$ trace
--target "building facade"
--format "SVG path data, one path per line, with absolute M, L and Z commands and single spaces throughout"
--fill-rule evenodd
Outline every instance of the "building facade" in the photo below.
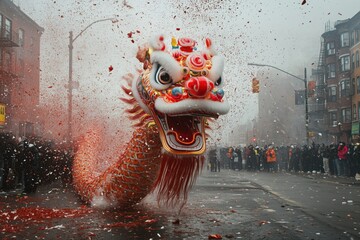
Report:
M 0 131 L 11 132 L 18 137 L 34 135 L 38 135 L 41 130 L 37 117 L 37 109 L 39 104 L 40 94 L 40 39 L 44 29 L 28 16 L 17 6 L 11 0 L 1 0 L 0 3 L 0 96 Z
M 359 133 L 360 108 L 360 107 L 360 12 L 354 16 L 349 22 L 350 49 L 351 71 L 351 78 L 353 90 L 352 103 L 352 130 L 351 128 L 352 140 L 354 142 L 360 142 Z
M 322 34 L 324 45 L 324 73 L 326 94 L 325 113 L 325 128 L 329 141 L 334 142 L 343 141 L 350 144 L 356 131 L 355 127 L 358 120 L 356 112 L 358 108 L 356 88 L 356 77 L 354 73 L 357 72 L 355 68 L 356 63 L 352 64 L 352 55 L 356 56 L 356 46 L 355 42 L 351 37 L 358 28 L 360 12 L 352 18 L 335 22 L 334 29 L 329 30 Z

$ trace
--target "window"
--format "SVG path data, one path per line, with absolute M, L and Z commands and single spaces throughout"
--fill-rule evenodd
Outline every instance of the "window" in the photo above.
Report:
M 328 87 L 328 101 L 331 102 L 336 102 L 337 98 L 336 90 L 337 92 L 336 86 L 332 86 Z
M 360 76 L 358 76 L 356 80 L 357 89 L 357 93 L 360 93 Z
M 18 32 L 18 45 L 21 47 L 25 46 L 24 45 L 24 31 L 23 29 L 19 29 Z
M 345 55 L 347 56 L 340 57 L 340 68 L 341 72 L 348 71 L 350 70 L 350 57 L 349 55 Z
M 360 50 L 356 51 L 356 57 L 355 55 L 356 59 L 356 65 L 355 63 L 356 68 L 360 66 L 360 60 L 359 51 Z
M 355 31 L 354 31 L 350 33 L 350 46 L 353 46 L 354 44 L 355 35 Z
M 5 22 L 5 29 L 3 37 L 7 39 L 11 39 L 11 36 L 12 22 L 8 19 L 6 17 Z
M 351 69 L 354 70 L 355 68 L 355 56 L 353 53 L 351 56 Z
M 356 111 L 356 104 L 353 104 L 353 120 L 356 120 L 357 116 Z
M 336 74 L 336 66 L 334 62 L 333 64 L 331 64 L 327 65 L 327 78 L 335 78 Z
M 348 123 L 351 122 L 351 109 L 349 108 L 343 108 L 345 109 L 341 109 L 342 122 L 344 123 Z
M 19 59 L 18 62 L 18 67 L 17 65 L 18 69 L 17 72 L 20 76 L 24 76 L 25 70 L 24 72 L 25 66 L 24 61 L 23 59 Z
M 333 126 L 337 126 L 337 116 L 336 111 L 333 111 L 329 112 L 329 117 L 330 125 Z
M 349 32 L 345 32 L 341 34 L 341 40 L 340 38 L 341 42 L 341 47 L 348 47 L 349 45 L 349 39 L 350 41 L 349 36 Z
M 11 72 L 11 56 L 10 52 L 5 52 L 4 57 L 4 70 L 10 72 Z
M 347 97 L 351 95 L 350 88 L 350 79 L 345 79 L 347 80 L 342 80 L 340 83 L 340 96 L 343 97 Z
M 359 37 L 360 33 L 359 35 L 360 30 L 355 30 L 355 43 L 354 44 L 358 43 L 359 41 Z
M 350 93 L 352 97 L 355 93 L 356 87 L 355 78 L 353 78 L 351 82 L 351 88 L 350 92 L 352 93 Z
M 326 44 L 327 54 L 328 55 L 334 55 L 335 53 L 335 46 L 334 42 L 329 42 Z

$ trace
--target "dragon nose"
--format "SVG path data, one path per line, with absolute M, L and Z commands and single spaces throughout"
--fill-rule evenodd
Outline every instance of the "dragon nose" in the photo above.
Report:
M 197 97 L 199 98 L 204 97 L 214 88 L 214 83 L 207 78 L 205 77 L 192 77 L 194 78 L 190 78 L 185 84 L 185 87 L 192 96 Z

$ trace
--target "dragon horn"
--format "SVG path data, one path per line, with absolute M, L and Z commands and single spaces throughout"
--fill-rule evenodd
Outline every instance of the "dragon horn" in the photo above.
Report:
M 164 41 L 164 36 L 162 35 L 158 35 L 154 37 L 150 42 L 150 44 L 153 49 L 153 50 L 157 51 L 161 50 L 159 51 L 164 51 L 166 48 Z
M 205 43 L 207 50 L 205 50 L 205 54 L 204 56 L 206 60 L 209 60 L 212 56 L 216 55 L 216 53 L 213 48 L 212 42 L 210 38 L 206 38 L 205 41 Z

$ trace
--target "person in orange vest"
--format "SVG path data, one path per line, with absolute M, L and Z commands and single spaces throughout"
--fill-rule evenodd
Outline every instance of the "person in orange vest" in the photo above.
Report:
M 277 162 L 275 149 L 270 145 L 267 150 L 266 153 L 267 169 L 269 171 L 276 171 L 276 166 Z
M 234 150 L 231 146 L 228 150 L 228 152 L 226 153 L 228 164 L 229 169 L 233 169 L 234 165 Z

